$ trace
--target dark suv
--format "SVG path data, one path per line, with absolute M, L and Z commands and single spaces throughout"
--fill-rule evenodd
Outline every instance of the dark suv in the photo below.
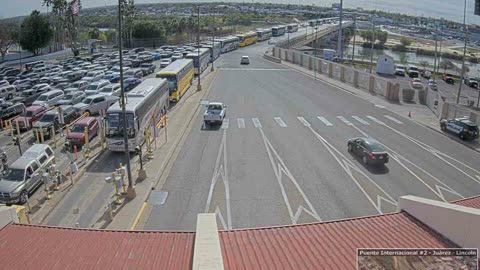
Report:
M 479 129 L 477 125 L 473 122 L 466 118 L 457 118 L 455 119 L 442 119 L 440 122 L 440 126 L 443 131 L 447 131 L 458 135 L 460 139 L 464 140 L 475 139 L 479 139 Z
M 51 136 L 52 127 L 53 125 L 56 132 L 57 132 L 66 125 L 70 123 L 78 117 L 77 113 L 73 106 L 68 105 L 64 105 L 57 108 L 53 109 L 47 112 L 33 124 L 33 128 L 34 132 L 43 132 L 44 136 L 50 138 Z M 61 111 L 63 118 L 61 120 L 59 111 Z

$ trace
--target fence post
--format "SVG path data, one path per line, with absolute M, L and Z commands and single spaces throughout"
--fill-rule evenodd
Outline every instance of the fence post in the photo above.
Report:
M 329 62 L 328 65 L 328 75 L 331 79 L 333 76 L 333 63 Z
M 322 68 L 323 64 L 321 59 L 317 59 L 317 63 L 316 68 L 318 73 L 321 74 L 323 73 Z
M 313 59 L 310 55 L 309 60 L 308 67 L 311 71 L 313 69 L 312 65 Z
M 359 86 L 359 72 L 356 70 L 354 70 L 353 86 L 354 85 L 357 89 Z
M 54 147 L 56 150 L 56 139 L 55 130 L 55 126 L 53 125 L 51 129 L 53 142 L 54 143 Z
M 369 90 L 370 92 L 374 92 L 375 77 L 374 76 L 370 76 L 369 81 Z
M 342 66 L 340 68 L 340 80 L 343 82 L 345 82 L 345 68 L 346 67 Z

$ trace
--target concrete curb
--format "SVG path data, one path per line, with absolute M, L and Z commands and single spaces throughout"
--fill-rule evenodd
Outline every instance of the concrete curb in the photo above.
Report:
M 267 54 L 263 54 L 263 57 L 268 60 L 276 63 L 281 64 L 282 62 L 283 61 L 279 58 L 277 58 L 273 56 Z

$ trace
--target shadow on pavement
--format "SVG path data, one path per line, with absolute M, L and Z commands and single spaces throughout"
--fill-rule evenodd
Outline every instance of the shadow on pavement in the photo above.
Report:
M 206 123 L 202 124 L 201 128 L 199 128 L 203 131 L 218 131 L 221 127 L 223 125 L 219 124 L 204 124 Z

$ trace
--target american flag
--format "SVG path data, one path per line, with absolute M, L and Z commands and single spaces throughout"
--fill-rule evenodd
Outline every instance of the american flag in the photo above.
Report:
M 78 15 L 79 9 L 79 5 L 78 0 L 73 0 L 71 4 L 71 8 L 73 16 L 74 15 Z

